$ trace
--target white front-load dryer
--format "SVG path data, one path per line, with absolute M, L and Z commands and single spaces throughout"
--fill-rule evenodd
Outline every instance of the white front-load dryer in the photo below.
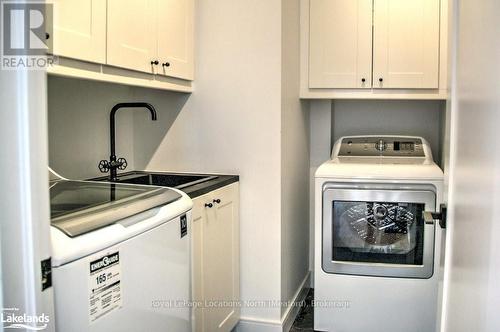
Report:
M 443 172 L 433 161 L 430 146 L 423 138 L 403 136 L 350 136 L 339 139 L 334 146 L 331 160 L 320 166 L 315 175 L 315 209 L 314 328 L 318 331 L 345 332 L 435 332 L 439 324 L 440 294 L 442 271 L 440 258 L 444 233 L 437 223 L 424 219 L 424 212 L 436 212 L 442 200 Z

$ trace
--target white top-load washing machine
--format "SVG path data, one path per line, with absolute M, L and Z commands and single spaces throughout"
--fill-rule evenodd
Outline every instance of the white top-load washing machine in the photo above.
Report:
M 166 331 L 191 332 L 191 286 L 190 227 L 192 200 L 183 193 L 174 189 L 135 185 L 59 179 L 50 183 L 51 205 L 52 277 L 55 299 L 55 314 L 56 330 L 61 332 Z
M 352 136 L 340 138 L 334 145 L 331 160 L 320 166 L 315 175 L 315 257 L 314 280 L 315 293 L 314 326 L 316 331 L 347 332 L 432 332 L 437 330 L 441 273 L 440 260 L 444 231 L 431 220 L 424 220 L 424 212 L 436 212 L 442 199 L 443 173 L 433 160 L 429 144 L 422 137 L 394 136 Z

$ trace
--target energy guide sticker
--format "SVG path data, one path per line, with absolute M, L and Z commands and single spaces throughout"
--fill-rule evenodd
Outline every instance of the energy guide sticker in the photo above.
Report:
M 90 257 L 89 268 L 89 319 L 91 323 L 117 309 L 121 308 L 122 304 L 121 283 L 121 276 L 120 255 L 118 250 L 112 250 L 103 255 L 102 253 Z

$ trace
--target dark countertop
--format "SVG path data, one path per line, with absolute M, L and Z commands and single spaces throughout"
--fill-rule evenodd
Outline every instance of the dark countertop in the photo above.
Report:
M 128 171 L 130 172 L 118 173 L 118 182 L 126 183 L 147 184 L 147 183 L 136 182 L 132 180 L 141 176 L 155 174 L 163 175 L 186 176 L 215 177 L 213 179 L 187 186 L 180 186 L 181 188 L 174 187 L 184 192 L 191 198 L 195 198 L 220 188 L 239 181 L 239 175 L 208 174 L 198 173 L 183 173 L 151 171 Z M 107 181 L 108 176 L 93 178 L 88 180 L 94 181 Z

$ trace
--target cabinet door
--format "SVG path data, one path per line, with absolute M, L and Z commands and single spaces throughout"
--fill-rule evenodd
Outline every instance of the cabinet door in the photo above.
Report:
M 371 88 L 372 40 L 372 0 L 310 0 L 309 75 L 309 88 Z
M 194 57 L 193 53 L 194 43 L 194 0 L 160 0 L 158 7 L 158 58 L 160 62 L 159 73 L 163 75 L 171 76 L 189 80 L 193 80 L 194 64 Z
M 210 305 L 211 300 L 215 305 L 224 301 L 230 302 L 239 300 L 239 189 L 239 185 L 235 183 L 194 199 L 192 236 L 193 242 L 193 298 L 195 302 L 203 304 L 203 306 L 194 308 L 194 331 L 199 332 L 231 331 L 238 321 L 240 314 L 239 308 L 227 306 L 219 308 Z M 204 206 L 212 203 L 212 207 Z
M 193 289 L 193 302 L 203 304 L 205 300 L 203 279 L 204 273 L 204 268 L 205 264 L 203 259 L 204 247 L 203 249 L 204 241 L 203 232 L 204 226 L 207 222 L 208 214 L 213 211 L 203 206 L 207 203 L 212 201 L 211 196 L 208 194 L 198 197 L 193 200 L 192 221 L 192 239 Z M 204 307 L 199 305 L 193 308 L 193 312 L 194 320 L 193 324 L 195 332 L 209 332 L 204 326 Z
M 239 300 L 239 243 L 238 210 L 238 185 L 234 184 L 215 191 L 212 194 L 214 207 L 210 211 L 203 229 L 204 247 L 203 258 L 205 263 L 203 273 L 204 295 L 206 301 L 225 301 L 229 302 Z M 227 306 L 209 306 L 204 311 L 204 326 L 206 332 L 224 331 L 229 332 L 236 324 L 239 318 L 239 308 Z
M 106 0 L 53 0 L 53 31 L 54 35 L 53 42 L 53 49 L 54 54 L 66 57 L 78 59 L 91 62 L 105 63 L 106 59 Z
M 374 52 L 373 71 L 375 88 L 438 88 L 439 66 L 439 26 L 440 0 L 414 0 L 410 1 L 392 0 L 375 0 L 374 15 Z
M 156 42 L 157 38 L 156 23 L 157 15 L 156 11 L 157 5 L 157 0 L 108 0 L 107 23 L 108 21 L 107 46 L 107 64 L 124 68 L 151 73 L 155 71 L 157 65 L 152 65 L 151 62 L 157 59 L 157 49 Z

